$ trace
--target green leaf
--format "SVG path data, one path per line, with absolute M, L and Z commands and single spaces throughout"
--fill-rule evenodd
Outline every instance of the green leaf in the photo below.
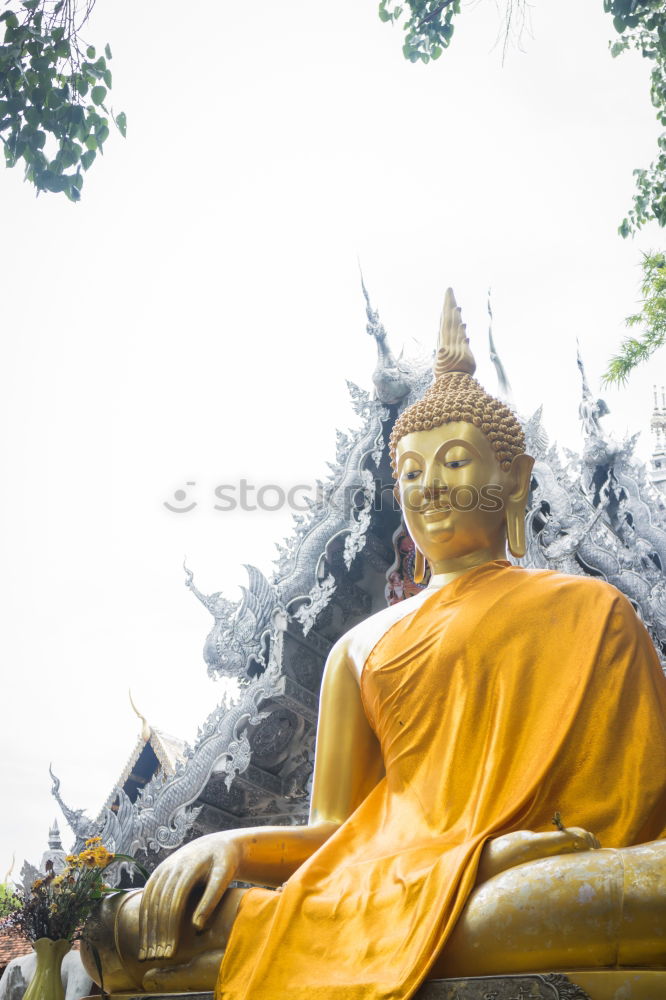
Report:
M 96 50 L 93 46 L 89 46 L 86 51 L 87 58 L 91 60 L 95 59 L 96 54 Z
M 111 71 L 107 69 L 102 75 L 105 83 L 108 89 L 112 89 L 112 76 Z
M 103 125 L 98 128 L 96 132 L 96 136 L 99 147 L 105 142 L 109 135 L 109 128 L 105 125 Z
M 91 92 L 91 96 L 94 104 L 98 105 L 102 104 L 105 98 L 107 93 L 107 89 L 102 86 L 94 86 Z
M 122 136 L 126 138 L 127 124 L 126 116 L 124 112 L 120 112 L 115 118 L 115 122 Z
M 83 108 L 79 105 L 75 105 L 70 108 L 69 117 L 70 123 L 77 126 L 83 125 L 85 120 L 85 113 Z
M 70 182 L 64 190 L 66 195 L 70 201 L 75 202 L 80 201 L 81 196 L 78 187 L 73 184 L 74 178 L 66 178 Z
M 112 54 L 111 49 L 108 43 L 107 43 L 104 50 L 105 52 L 106 58 L 110 60 L 112 58 Z
M 41 175 L 39 180 L 42 187 L 53 192 L 61 192 L 66 190 L 69 186 L 69 179 L 65 176 L 56 173 L 50 170 L 46 170 Z
M 102 1000 L 106 1000 L 108 995 L 105 991 L 101 958 L 98 950 L 94 943 L 86 938 L 86 943 L 92 952 L 99 977 L 100 988 L 102 997 Z
M 94 149 L 90 149 L 82 154 L 81 159 L 81 163 L 83 167 L 86 171 L 90 168 L 96 157 L 96 153 Z

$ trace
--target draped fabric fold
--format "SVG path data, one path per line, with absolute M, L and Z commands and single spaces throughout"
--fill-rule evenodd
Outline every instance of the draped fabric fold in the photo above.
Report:
M 442 949 L 473 887 L 480 853 L 486 840 L 516 830 L 551 831 L 554 812 L 559 812 L 567 826 L 581 826 L 595 833 L 605 847 L 630 846 L 663 836 L 666 825 L 666 684 L 651 641 L 628 601 L 614 588 L 597 580 L 519 568 L 498 561 L 471 570 L 434 594 L 385 633 L 368 656 L 360 683 L 364 706 L 383 753 L 387 775 L 324 846 L 289 879 L 281 892 L 251 889 L 242 901 L 220 973 L 216 1000 L 402 1000 L 413 995 Z

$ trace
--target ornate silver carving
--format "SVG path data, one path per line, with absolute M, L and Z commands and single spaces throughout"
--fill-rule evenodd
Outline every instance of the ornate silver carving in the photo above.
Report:
M 592 398 L 579 350 L 577 359 L 582 385 L 580 415 L 584 437 L 582 456 L 566 451 L 566 463 L 562 462 L 555 448 L 539 449 L 541 456 L 535 464 L 533 476 L 534 483 L 527 518 L 528 551 L 523 564 L 536 567 L 547 567 L 570 573 L 596 575 L 617 587 L 629 598 L 655 640 L 657 651 L 663 662 L 666 646 L 666 520 L 650 488 L 645 469 L 633 458 L 636 436 L 619 443 L 604 432 L 601 420 L 608 411 L 605 401 Z M 530 431 L 533 442 L 538 435 L 538 423 L 532 418 Z
M 487 309 L 489 320 L 488 338 L 489 340 L 489 356 L 497 374 L 499 392 L 498 393 L 500 399 L 513 409 L 515 409 L 514 405 L 512 388 L 506 371 L 499 355 L 495 347 L 493 336 L 493 315 L 491 301 L 491 292 L 489 288 L 487 300 Z
M 52 780 L 52 794 L 58 803 L 70 827 L 74 833 L 78 843 L 82 845 L 85 840 L 98 834 L 99 827 L 97 823 L 86 816 L 85 811 L 81 809 L 74 810 L 68 807 L 60 795 L 60 789 L 61 781 L 54 775 L 51 764 L 48 769 Z
M 245 565 L 248 576 L 248 586 L 241 588 L 243 597 L 240 602 L 234 603 L 223 597 L 221 593 L 206 595 L 200 592 L 194 584 L 193 574 L 185 565 L 186 585 L 214 617 L 214 624 L 207 638 L 204 650 L 209 675 L 233 678 L 243 677 L 255 662 L 265 668 L 264 653 L 264 642 L 270 630 L 272 617 L 279 603 L 273 587 L 256 567 Z
M 377 346 L 378 356 L 377 366 L 373 375 L 373 380 L 378 400 L 387 405 L 394 405 L 402 401 L 409 394 L 410 385 L 408 376 L 409 370 L 407 366 L 396 360 L 389 346 L 386 331 L 379 318 L 379 313 L 372 308 L 367 290 L 361 274 L 362 290 L 366 305 L 367 333 L 374 338 Z
M 370 470 L 364 469 L 361 473 L 363 500 L 362 506 L 356 513 L 352 528 L 345 538 L 343 555 L 345 566 L 349 570 L 352 563 L 365 544 L 367 531 L 370 525 L 376 490 L 374 478 Z
M 314 625 L 320 613 L 328 604 L 336 588 L 335 578 L 329 573 L 323 581 L 315 583 L 308 596 L 309 600 L 305 603 L 301 604 L 293 614 L 293 618 L 301 624 L 303 633 L 307 635 Z
M 415 1000 L 591 1000 L 588 994 L 563 973 L 551 973 L 549 974 L 536 974 L 447 979 L 427 981 L 416 994 Z
M 244 731 L 237 740 L 232 740 L 229 744 L 226 753 L 224 768 L 226 776 L 225 783 L 227 790 L 229 790 L 236 775 L 244 772 L 248 768 L 251 758 L 251 748 L 247 735 Z

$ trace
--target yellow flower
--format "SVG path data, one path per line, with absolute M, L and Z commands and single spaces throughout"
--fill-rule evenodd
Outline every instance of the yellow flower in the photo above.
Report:
M 102 839 L 100 836 L 96 836 L 90 838 L 85 841 L 85 847 L 92 847 L 102 843 Z
M 101 868 L 105 867 L 113 860 L 114 856 L 104 846 L 96 847 L 93 852 L 96 864 Z
M 80 865 L 91 868 L 96 866 L 95 855 L 93 851 L 89 849 L 81 852 L 78 857 Z
M 66 862 L 71 868 L 76 869 L 80 864 L 80 856 L 76 855 L 69 855 L 65 858 Z

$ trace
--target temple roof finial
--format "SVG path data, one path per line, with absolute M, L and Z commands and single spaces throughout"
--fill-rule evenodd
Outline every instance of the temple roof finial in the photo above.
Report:
M 82 809 L 74 810 L 67 806 L 60 794 L 60 781 L 54 773 L 51 764 L 49 764 L 49 773 L 53 783 L 51 792 L 58 803 L 67 821 L 77 838 L 84 840 L 97 834 L 98 830 L 96 824 L 89 820 Z
M 359 261 L 359 267 L 362 290 L 366 305 L 366 315 L 367 319 L 366 332 L 376 340 L 378 355 L 378 364 L 373 374 L 373 378 L 378 400 L 387 405 L 395 405 L 407 396 L 410 390 L 409 383 L 394 356 L 389 345 L 386 331 L 380 320 L 378 311 L 372 308 Z
M 579 415 L 585 434 L 589 436 L 603 438 L 603 432 L 599 420 L 610 412 L 605 400 L 601 399 L 594 400 L 587 379 L 579 342 L 577 338 L 577 364 L 581 375 L 582 385 L 582 395 L 579 407 Z
M 500 398 L 509 405 L 513 406 L 513 391 L 504 366 L 496 350 L 493 335 L 493 315 L 491 301 L 491 290 L 489 287 L 487 301 L 487 308 L 489 319 L 488 337 L 489 339 L 489 353 L 490 359 L 494 366 L 496 371 L 498 381 L 499 393 Z
M 15 852 L 13 852 L 11 861 L 10 866 L 6 873 L 4 880 L 4 884 L 8 886 L 15 864 Z
M 132 709 L 142 723 L 141 732 L 141 737 L 145 743 L 148 743 L 152 734 L 152 729 L 144 715 L 140 713 L 135 704 L 132 697 L 131 689 L 128 689 L 129 699 Z
M 386 331 L 379 317 L 378 311 L 373 309 L 370 300 L 368 291 L 365 284 L 360 262 L 359 260 L 359 268 L 362 290 L 366 306 L 366 315 L 367 319 L 366 330 L 367 334 L 374 337 L 378 341 L 386 341 L 387 335 Z

